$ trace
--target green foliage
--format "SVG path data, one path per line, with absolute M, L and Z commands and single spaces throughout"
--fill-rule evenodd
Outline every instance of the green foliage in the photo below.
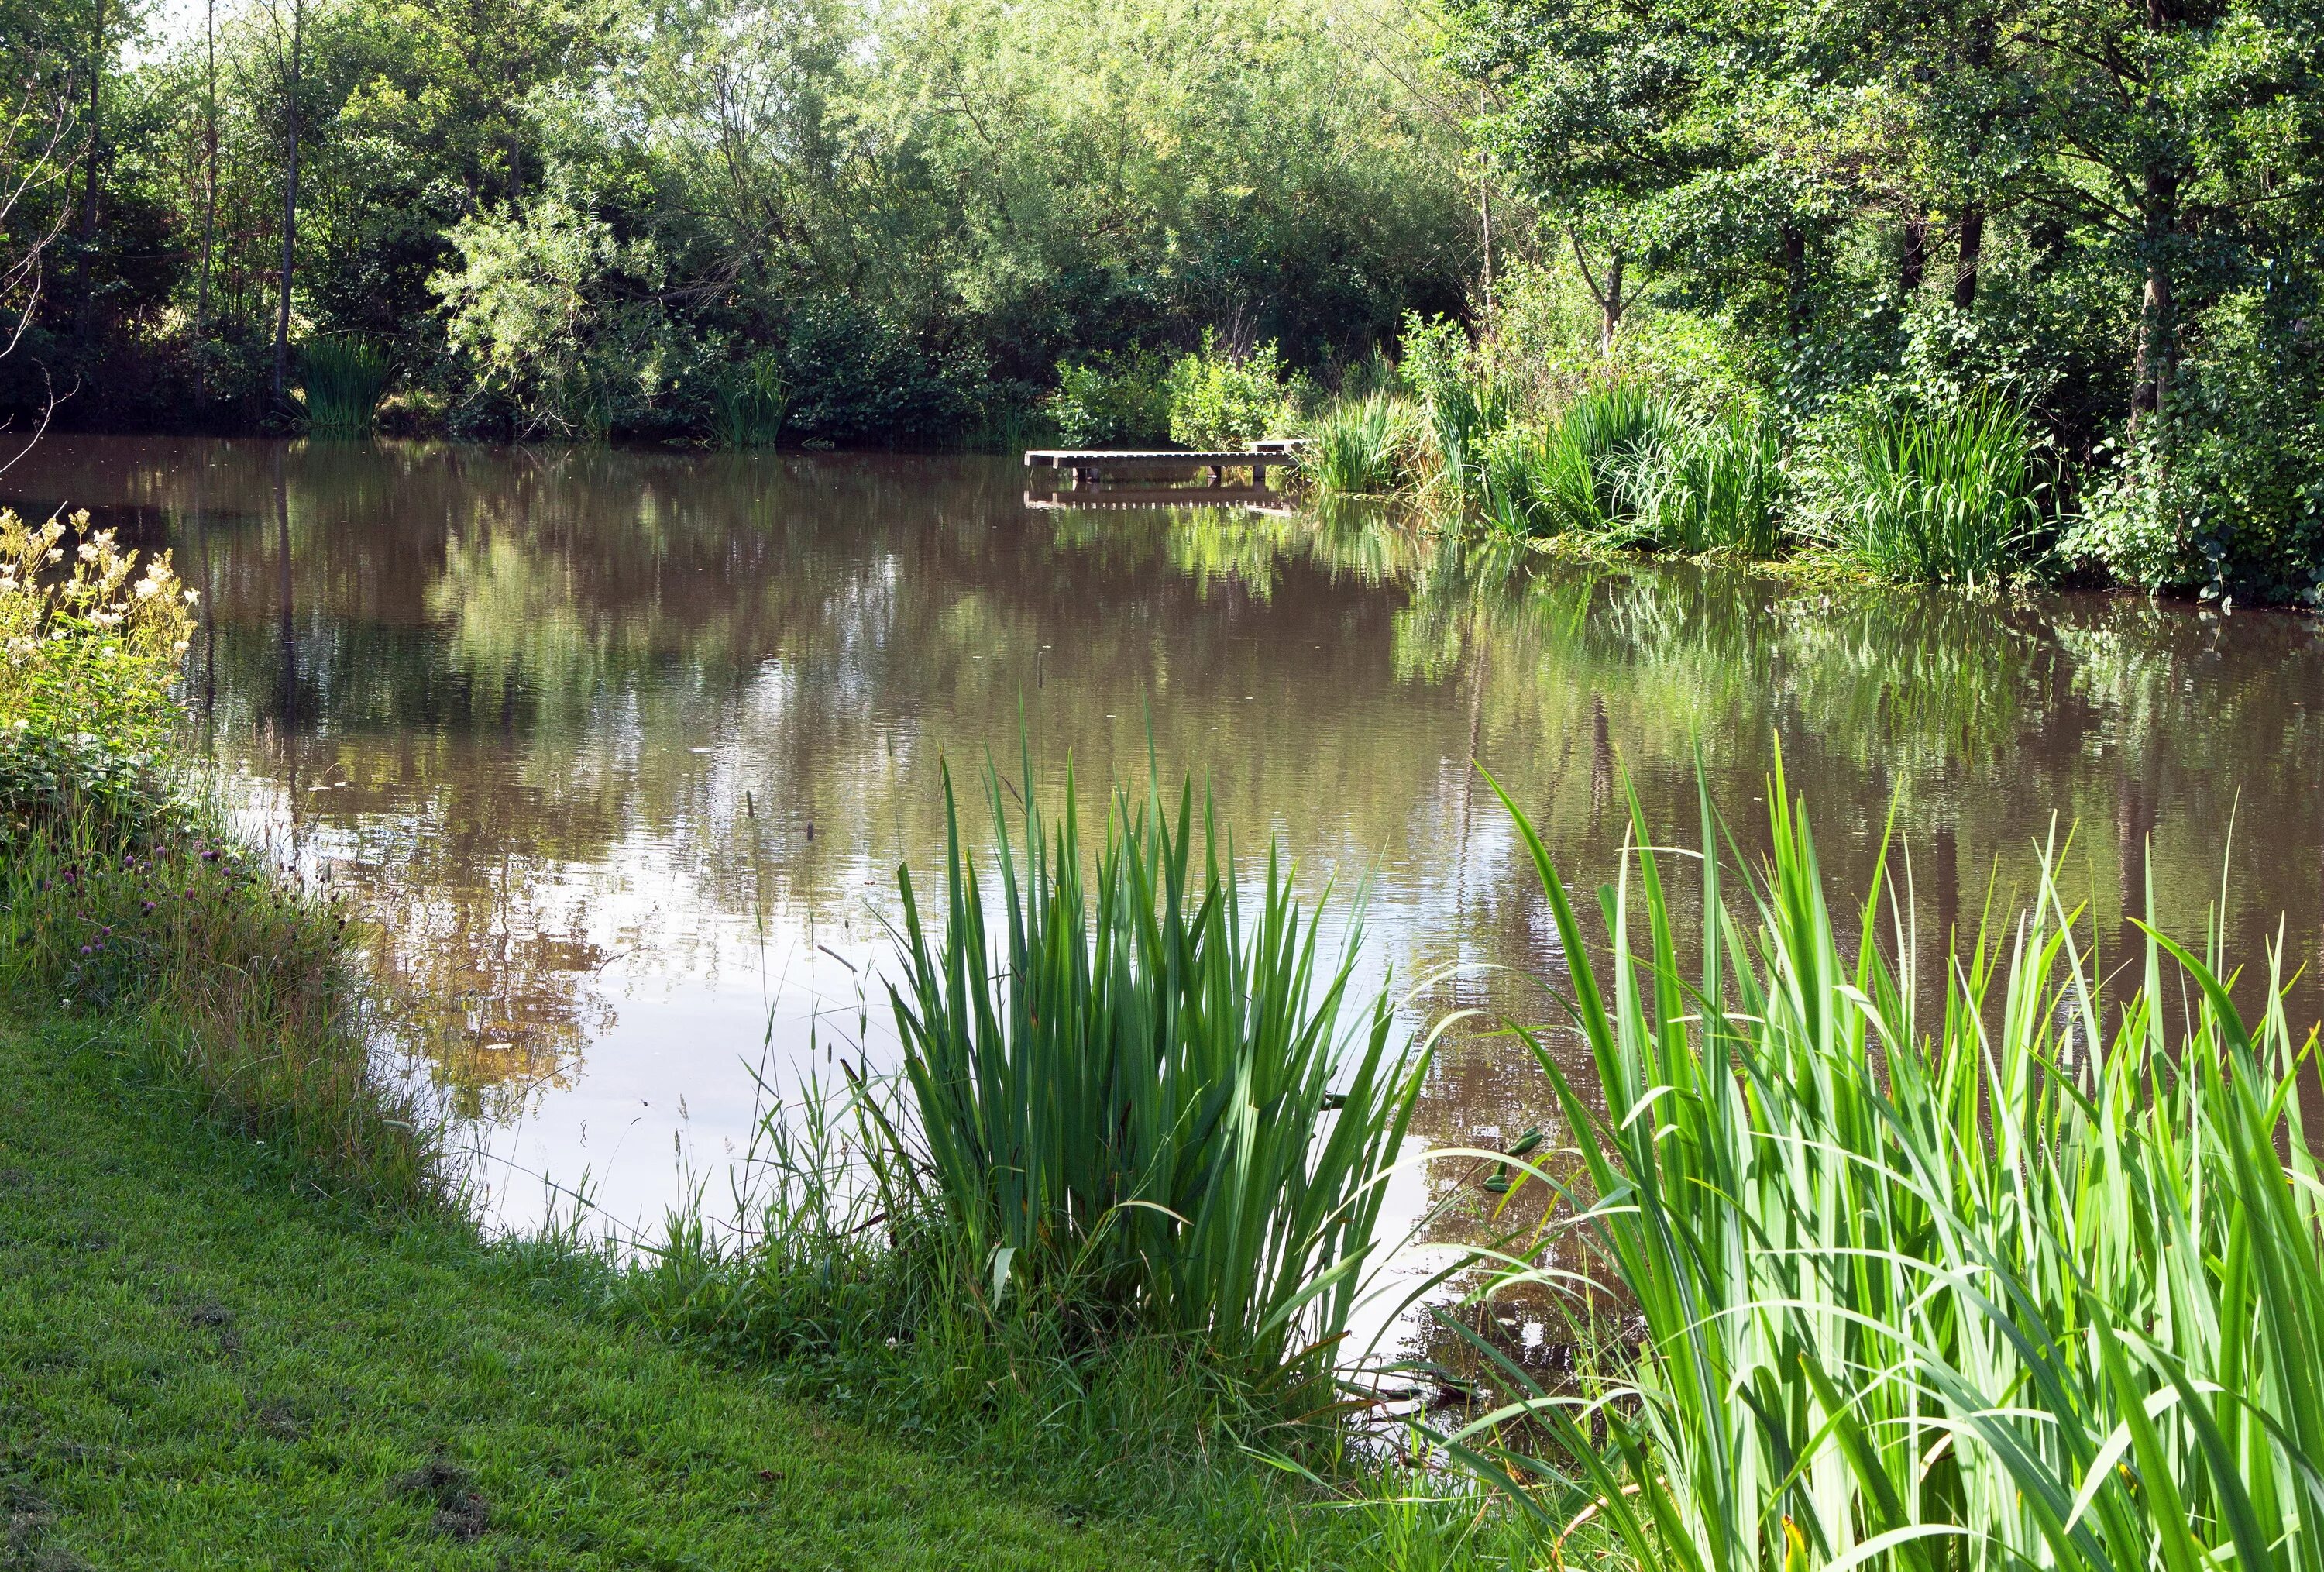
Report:
M 300 376 L 309 430 L 317 435 L 337 436 L 363 435 L 371 430 L 374 415 L 392 377 L 389 357 L 377 345 L 358 337 L 312 338 L 300 348 Z
M 1271 341 L 1244 355 L 1220 347 L 1214 330 L 1205 328 L 1200 351 L 1179 357 L 1168 370 L 1169 435 L 1173 440 L 1194 449 L 1240 448 L 1262 437 L 1284 435 L 1296 421 L 1305 384 L 1289 376 L 1278 347 Z
M 78 223 L 78 120 L 55 157 L 7 160 L 31 175 L 5 235 L 30 238 L 65 220 L 43 270 L 18 270 L 7 239 L 5 306 L 37 271 L 45 300 L 24 357 L 0 357 L 0 412 L 25 428 L 54 383 L 81 387 L 60 418 L 94 425 L 245 427 L 264 415 L 290 124 L 296 109 L 300 167 L 291 292 L 302 328 L 390 345 L 403 391 L 398 421 L 440 421 L 456 432 L 723 440 L 714 366 L 774 350 L 795 395 L 828 417 L 790 433 L 812 440 L 946 444 L 989 436 L 994 397 L 1020 416 L 1050 389 L 1056 365 L 1193 343 L 1205 323 L 1228 323 L 1314 368 L 1388 339 L 1404 309 L 1457 310 L 1472 264 L 1474 222 L 1453 125 L 1411 90 L 1433 76 L 1422 30 L 1397 20 L 1355 39 L 1314 7 L 1279 1 L 921 0 L 870 7 L 825 0 L 688 0 L 636 14 L 594 0 L 484 0 L 449 9 L 304 0 L 295 91 L 286 10 L 268 0 L 222 0 L 212 55 L 202 14 L 155 32 L 118 6 L 0 28 L 0 60 L 27 94 L 0 134 L 33 154 L 51 107 L 77 117 L 94 69 L 101 108 L 93 224 Z M 796 307 L 842 301 L 890 330 L 879 347 L 919 391 L 891 429 L 880 402 L 842 390 L 818 400 L 790 348 Z
M 783 354 L 784 375 L 792 394 L 787 428 L 803 436 L 828 442 L 863 442 L 874 439 L 931 441 L 961 430 L 983 381 L 982 366 L 969 362 L 939 360 L 927 355 L 889 317 L 857 301 L 818 297 L 800 303 L 792 311 Z
M 1637 525 L 1652 475 L 1677 422 L 1667 402 L 1633 379 L 1616 378 L 1584 390 L 1544 428 L 1509 427 L 1486 448 L 1482 492 L 1488 517 L 1512 533 L 1552 535 L 1572 532 L 1602 536 L 1628 531 Z
M 1068 448 L 1145 447 L 1168 440 L 1171 435 L 1173 390 L 1168 365 L 1157 352 L 1139 351 L 1116 356 L 1101 356 L 1057 367 L 1058 385 L 1042 406 L 1060 443 Z
M 1771 856 L 1745 883 L 1739 917 L 1724 895 L 1720 825 L 1704 800 L 1701 933 L 1684 964 L 1655 833 L 1637 810 L 1623 881 L 1600 892 L 1610 957 L 1584 933 L 1548 851 L 1512 802 L 1568 957 L 1571 1009 L 1597 1083 L 1586 1096 L 1543 1035 L 1525 1033 L 1575 1133 L 1577 1178 L 1552 1183 L 1565 1202 L 1500 1286 L 1542 1285 L 1586 1321 L 1591 1305 L 1621 1307 L 1637 1353 L 1618 1345 L 1556 1392 L 1498 1358 L 1514 1401 L 1455 1438 L 1471 1463 L 1511 1484 L 1546 1540 L 1591 1503 L 1638 1564 L 1728 1572 L 1859 1563 L 1901 1567 L 2043 1564 L 2092 1569 L 2142 1564 L 2310 1567 L 2324 1537 L 2324 1502 L 2310 1486 L 2323 1449 L 2324 1195 L 2304 1118 L 2318 1043 L 2292 1037 L 2271 963 L 2255 1025 L 2233 1003 L 2219 956 L 2199 957 L 2151 929 L 2130 985 L 2110 1000 L 2049 855 L 2034 902 L 1982 929 L 1948 968 L 1940 999 L 1914 997 L 1916 931 L 1878 871 L 1853 924 L 1828 911 L 1812 837 L 1779 771 L 1770 788 Z M 1533 1420 L 1555 1450 L 1506 1443 L 1516 1419 Z
M 650 240 L 618 240 L 610 225 L 569 190 L 550 190 L 513 208 L 506 206 L 466 217 L 447 234 L 459 261 L 429 277 L 446 313 L 445 332 L 451 351 L 475 368 L 475 384 L 464 407 L 485 421 L 505 407 L 507 422 L 518 436 L 601 440 L 659 390 L 671 366 L 667 321 L 654 295 L 664 277 L 660 254 Z
M 119 549 L 113 532 L 91 530 L 86 513 L 74 517 L 69 533 L 60 519 L 32 529 L 13 512 L 0 508 L 0 833 L 90 815 L 105 825 L 134 826 L 169 812 L 166 753 L 178 712 L 169 692 L 191 633 L 194 594 L 177 580 L 168 551 L 151 557 L 140 574 L 137 552 Z
M 1573 364 L 1588 305 L 1596 306 L 1609 360 L 1633 372 L 1655 365 L 1699 410 L 1748 393 L 1798 441 L 1839 412 L 1891 401 L 1940 409 L 2004 398 L 2023 405 L 2061 458 L 2059 492 L 2091 500 L 2073 542 L 2081 563 L 2128 582 L 2293 601 L 2313 594 L 2324 549 L 2309 501 L 2324 480 L 2310 416 L 2324 390 L 2315 357 L 2324 256 L 2314 242 L 2324 205 L 2324 79 L 2308 68 L 2324 44 L 2324 22 L 2311 7 L 2265 0 L 2152 10 L 2107 0 L 2014 0 L 1972 12 L 1930 3 L 1840 17 L 1810 5 L 1713 9 L 1594 0 L 1459 0 L 1449 8 L 1444 59 L 1480 93 L 1473 130 L 1485 153 L 1574 260 L 1590 301 L 1522 273 L 1498 358 L 1541 375 Z
M 1782 536 L 1786 481 L 1780 429 L 1771 419 L 1740 407 L 1731 407 L 1708 423 L 1672 422 L 1655 457 L 1644 464 L 1638 483 L 1640 532 L 1661 549 L 1691 555 L 1722 550 L 1756 560 L 1775 557 Z
M 1404 319 L 1399 371 L 1424 410 L 1437 470 L 1458 505 L 1479 487 L 1485 439 L 1505 424 L 1511 414 L 1504 385 L 1480 370 L 1466 328 L 1448 317 L 1426 319 L 1413 311 Z
M 1375 393 L 1359 401 L 1342 400 L 1329 407 L 1314 421 L 1300 470 L 1323 493 L 1348 495 L 1379 495 L 1396 491 L 1412 472 L 1411 453 L 1417 438 L 1416 414 L 1408 403 L 1387 393 Z
M 2064 552 L 2123 582 L 2148 587 L 2198 587 L 2205 596 L 2324 604 L 2324 475 L 2316 462 L 2324 443 L 2324 354 L 2299 315 L 2316 296 L 2287 300 L 2291 289 L 2232 300 L 2212 319 L 2210 335 L 2186 366 L 2170 421 L 2151 422 L 2126 444 L 2116 472 L 2094 487 L 2084 515 L 2073 522 L 2061 543 Z
M 2000 398 L 1980 397 L 1941 412 L 1895 405 L 1868 412 L 1854 427 L 1840 474 L 1839 532 L 1842 549 L 1883 576 L 1908 581 L 1950 583 L 1997 578 L 2024 566 L 2043 522 L 2043 498 L 2048 488 L 2041 476 L 2032 423 L 2023 409 Z
M 710 378 L 711 425 L 715 440 L 727 449 L 772 447 L 781 434 L 790 399 L 779 357 L 770 352 L 761 352 L 748 358 L 731 362 L 713 373 Z
M 942 930 L 930 934 L 908 872 L 901 879 L 908 981 L 893 999 L 922 1151 L 893 1139 L 889 1209 L 939 1217 L 991 1302 L 1015 1291 L 1086 1305 L 1097 1326 L 1176 1333 L 1229 1369 L 1269 1375 L 1342 1334 L 1373 1240 L 1385 1188 L 1376 1181 L 1398 1151 L 1419 1083 L 1418 1069 L 1389 1048 L 1394 1022 L 1385 994 L 1368 1004 L 1351 1043 L 1342 1043 L 1340 1013 L 1351 992 L 1355 939 L 1330 970 L 1319 966 L 1319 920 L 1303 917 L 1272 852 L 1254 911 L 1206 807 L 1198 818 L 1189 781 L 1174 818 L 1160 800 L 1116 799 L 1088 886 L 1072 798 L 1053 841 L 1028 792 L 1017 842 L 996 776 L 988 782 L 999 852 L 1001 903 L 995 926 L 951 816 Z

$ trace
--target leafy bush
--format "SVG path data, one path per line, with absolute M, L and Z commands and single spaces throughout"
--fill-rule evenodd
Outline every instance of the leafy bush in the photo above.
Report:
M 1452 1440 L 1552 1537 L 1583 1510 L 1604 1518 L 1636 1563 L 1699 1572 L 1768 1572 L 1810 1566 L 1948 1567 L 2300 1566 L 2324 1534 L 2324 1497 L 2312 1487 L 2324 1438 L 2315 1329 L 2324 1325 L 2324 1191 L 2302 1108 L 2313 1109 L 2316 1038 L 2294 1039 L 2282 1008 L 2281 957 L 2271 957 L 2255 1023 L 2237 1013 L 2223 966 L 2151 932 L 2132 985 L 2108 999 L 2052 856 L 2032 902 L 1930 967 L 1878 868 L 1857 913 L 1831 913 L 1803 809 L 1794 807 L 1779 769 L 1768 792 L 1773 854 L 1734 903 L 1722 892 L 1723 830 L 1706 800 L 1695 957 L 1683 970 L 1655 828 L 1637 818 L 1622 883 L 1601 895 L 1611 955 L 1582 928 L 1546 848 L 1512 802 L 1567 957 L 1572 1019 L 1594 1073 L 1586 1091 L 1567 1074 L 1565 1048 L 1524 1032 L 1573 1133 L 1575 1175 L 1499 1287 L 1557 1295 L 1579 1329 L 1618 1306 L 1570 1386 L 1553 1391 L 1475 1338 L 1513 1401 Z M 1501 1445 L 1530 1419 L 1554 1450 Z M 1915 1001 L 1914 976 L 1944 977 L 1940 999 Z
M 1900 580 L 1940 583 L 1997 578 L 2024 565 L 2043 521 L 2042 500 L 2048 489 L 2037 468 L 2035 433 L 2022 407 L 1997 397 L 1978 396 L 1936 413 L 1914 405 L 1879 407 L 1858 420 L 1847 451 L 1839 517 L 1842 548 L 1873 571 Z
M 448 345 L 476 374 L 466 402 L 479 412 L 501 401 L 518 436 L 603 440 L 614 428 L 639 421 L 655 396 L 673 382 L 681 353 L 659 299 L 665 266 L 651 240 L 617 240 L 612 227 L 569 191 L 552 188 L 515 207 L 467 215 L 447 234 L 459 262 L 431 275 L 428 284 L 443 301 Z
M 2066 554 L 2135 586 L 2199 590 L 2206 596 L 2324 605 L 2324 335 L 2306 327 L 2319 291 L 2284 288 L 2235 298 L 2210 314 L 2210 335 L 2179 372 L 2168 419 L 2150 421 L 2126 444 L 2121 466 L 2100 485 L 2061 543 Z
M 820 297 L 800 303 L 792 312 L 782 357 L 784 379 L 792 394 L 786 427 L 801 436 L 835 443 L 938 439 L 964 428 L 982 383 L 982 369 L 969 363 L 937 361 L 882 313 L 851 299 Z
M 178 715 L 169 691 L 190 634 L 196 593 L 180 584 L 166 551 L 148 559 L 141 575 L 136 552 L 118 548 L 113 531 L 92 531 L 86 513 L 74 516 L 70 530 L 59 519 L 32 529 L 13 512 L 0 509 L 0 813 L 15 825 L 69 818 L 85 808 L 106 822 L 140 822 L 164 809 L 160 762 Z
M 1220 348 L 1214 330 L 1205 329 L 1200 352 L 1183 356 L 1171 366 L 1168 381 L 1170 401 L 1169 434 L 1173 440 L 1196 449 L 1240 448 L 1253 440 L 1286 431 L 1296 420 L 1302 387 L 1298 379 L 1288 377 L 1277 346 L 1271 341 L 1240 356 Z
M 1426 319 L 1408 312 L 1404 326 L 1400 371 L 1424 408 L 1436 469 L 1456 500 L 1468 497 L 1484 480 L 1485 444 L 1506 426 L 1515 412 L 1504 384 L 1480 368 L 1465 328 L 1447 318 Z
M 1058 385 L 1042 404 L 1061 444 L 1068 448 L 1145 447 L 1169 439 L 1172 429 L 1173 393 L 1169 368 L 1157 352 L 1142 350 L 1118 356 L 1102 356 L 1057 367 Z
M 1784 482 L 1781 433 L 1774 421 L 1739 407 L 1732 407 L 1712 421 L 1698 425 L 1673 422 L 1655 460 L 1644 466 L 1639 485 L 1640 530 L 1663 550 L 1690 554 L 1726 550 L 1757 560 L 1774 556 L 1780 540 Z
M 309 431 L 317 435 L 350 436 L 369 432 L 375 411 L 391 379 L 391 366 L 385 352 L 374 343 L 359 338 L 326 338 L 310 340 L 300 347 L 301 384 Z
M 1342 1044 L 1339 1015 L 1353 987 L 1354 929 L 1335 967 L 1318 968 L 1319 920 L 1303 917 L 1272 850 L 1254 911 L 1205 806 L 1198 819 L 1189 782 L 1174 819 L 1159 799 L 1116 800 L 1088 887 L 1072 796 L 1053 840 L 1033 800 L 1028 771 L 1019 843 L 1011 835 L 997 775 L 988 782 L 1000 852 L 1001 921 L 995 926 L 960 839 L 947 778 L 948 851 L 942 930 L 928 932 L 908 871 L 901 878 L 908 983 L 893 992 L 920 1150 L 894 1136 L 889 1213 L 938 1216 L 995 1300 L 1016 1286 L 1089 1306 L 1099 1332 L 1131 1328 L 1182 1334 L 1223 1363 L 1264 1375 L 1344 1330 L 1386 1192 L 1376 1181 L 1400 1149 L 1420 1076 L 1388 1047 L 1394 1022 L 1385 994 L 1364 1004 L 1355 1040 Z

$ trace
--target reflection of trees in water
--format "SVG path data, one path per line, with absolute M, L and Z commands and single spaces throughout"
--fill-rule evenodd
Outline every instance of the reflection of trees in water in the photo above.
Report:
M 1459 961 L 1510 966 L 1431 996 L 1540 1020 L 1557 954 L 1530 871 L 1467 761 L 1481 757 L 1527 808 L 1577 881 L 1612 872 L 1628 775 L 1656 827 L 1694 838 L 1698 756 L 1743 846 L 1755 843 L 1771 736 L 1813 809 L 1834 883 L 1860 889 L 1894 800 L 1928 921 L 1975 917 L 1987 867 L 2018 868 L 2053 810 L 2077 822 L 2102 933 L 2116 934 L 2150 834 L 2163 906 L 2200 923 L 2237 787 L 2252 837 L 2235 916 L 2248 938 L 2277 910 L 2324 907 L 2316 635 L 2292 618 L 2202 619 L 2138 600 L 2051 598 L 2034 606 L 1938 593 L 1805 591 L 1778 579 L 1683 565 L 1541 566 L 1492 543 L 1453 546 L 1360 513 L 1311 521 L 1215 511 L 1024 513 L 1007 463 L 292 445 L 63 442 L 11 484 L 176 519 L 180 546 L 198 502 L 217 615 L 221 739 L 286 714 L 299 739 L 300 811 L 363 842 L 420 995 L 439 994 L 474 1043 L 531 1040 L 488 1022 L 542 1022 L 527 1074 L 576 1050 L 602 1018 L 585 906 L 616 897 L 629 864 L 647 858 L 684 892 L 633 939 L 595 940 L 647 969 L 715 966 L 702 926 L 771 911 L 835 926 L 886 896 L 897 860 L 927 861 L 942 835 L 934 761 L 1014 757 L 1020 715 L 1052 789 L 1072 752 L 1084 789 L 1145 772 L 1148 731 L 1165 770 L 1205 772 L 1246 841 L 1272 828 L 1321 872 L 1377 866 L 1374 924 L 1406 976 Z M 1423 1122 L 1437 1139 L 1536 1118 L 1537 1077 L 1500 1042 L 1462 1039 L 1447 1050 Z M 293 684 L 281 682 L 272 464 L 279 450 L 292 549 Z

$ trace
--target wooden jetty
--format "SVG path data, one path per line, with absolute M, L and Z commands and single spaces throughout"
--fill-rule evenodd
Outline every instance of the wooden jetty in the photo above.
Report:
M 1029 471 L 1045 471 L 1064 484 L 1044 491 L 1028 488 L 1026 505 L 1048 507 L 1215 505 L 1265 506 L 1281 504 L 1281 495 L 1268 487 L 1268 471 L 1296 464 L 1303 439 L 1276 439 L 1256 442 L 1250 449 L 1206 451 L 1168 450 L 1038 449 L 1025 451 L 1023 463 Z M 1250 483 L 1229 485 L 1229 471 L 1250 471 Z

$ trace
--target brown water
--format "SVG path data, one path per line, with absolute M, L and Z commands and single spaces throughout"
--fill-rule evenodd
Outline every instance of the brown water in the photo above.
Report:
M 1613 871 L 1627 771 L 1654 822 L 1692 841 L 1698 758 L 1745 845 L 1759 833 L 1773 740 L 1811 809 L 1834 893 L 1862 888 L 1893 803 L 1926 922 L 1975 924 L 1989 875 L 2020 891 L 2054 819 L 2107 948 L 2142 902 L 2144 844 L 2165 920 L 2197 936 L 2224 885 L 2230 947 L 2255 966 L 2282 917 L 2289 970 L 2316 962 L 2324 929 L 2324 639 L 2311 620 L 2109 597 L 1807 591 L 1734 571 L 1635 566 L 1511 571 L 1359 520 L 1323 523 L 1220 512 L 1028 512 L 1014 463 L 978 458 L 690 457 L 426 446 L 51 439 L 0 483 L 23 506 L 85 505 L 143 544 L 169 544 L 211 609 L 189 689 L 234 800 L 295 854 L 354 890 L 380 925 L 401 1030 L 488 1133 L 494 1186 L 512 1223 L 540 1214 L 539 1174 L 590 1183 L 617 1217 L 643 1218 L 747 1141 L 759 1066 L 783 1085 L 836 1054 L 882 1055 L 884 930 L 899 861 L 932 874 L 942 842 L 937 765 L 1015 758 L 1021 725 L 1051 791 L 1070 752 L 1084 785 L 1161 769 L 1205 776 L 1245 846 L 1279 836 L 1314 887 L 1370 880 L 1372 976 L 1471 968 L 1415 1002 L 1416 1021 L 1462 1003 L 1540 1015 L 1556 947 L 1534 874 L 1469 760 L 1481 759 L 1525 805 L 1576 883 Z M 1539 1116 L 1540 1077 L 1504 1040 L 1456 1033 L 1434 1072 L 1421 1124 L 1431 1142 L 1493 1141 Z M 2294 1019 L 2314 1020 L 2324 991 L 2302 979 Z

